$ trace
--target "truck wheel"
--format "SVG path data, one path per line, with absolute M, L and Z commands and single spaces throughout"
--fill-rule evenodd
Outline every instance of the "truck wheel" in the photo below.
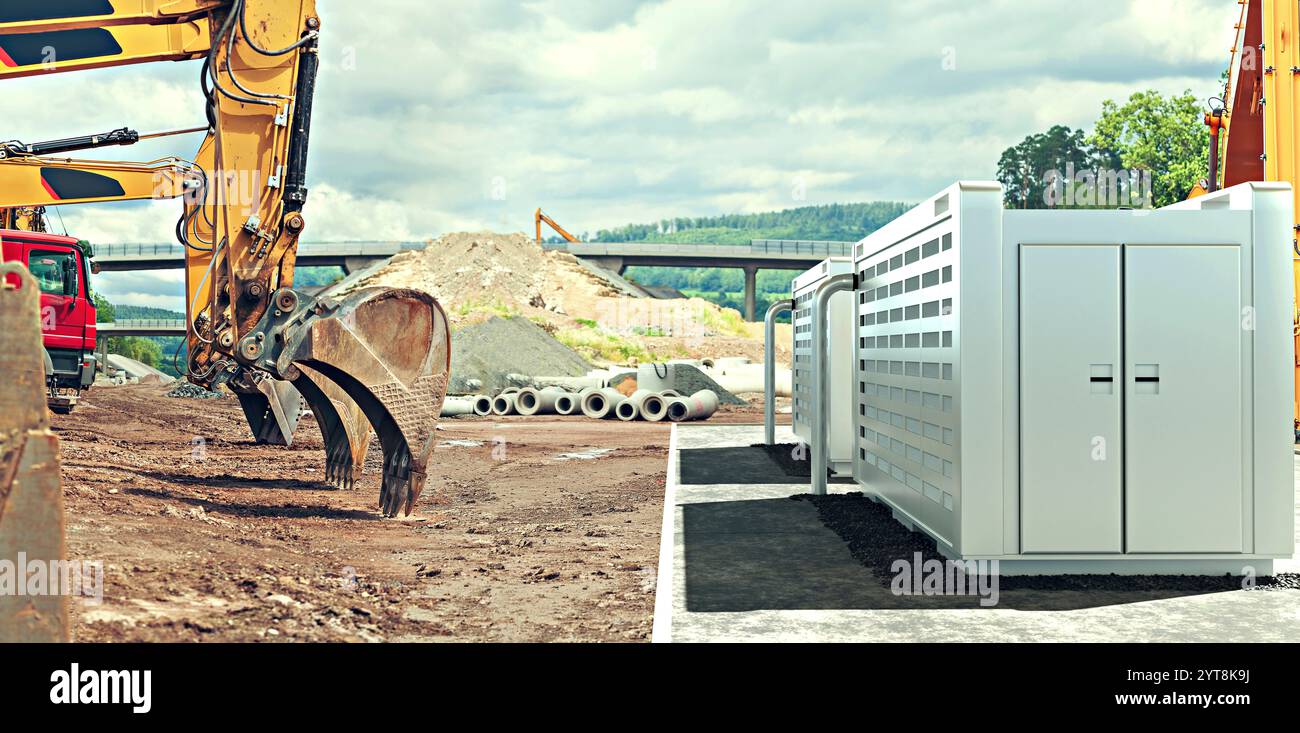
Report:
M 70 414 L 73 409 L 73 405 L 50 405 L 49 408 L 53 413 L 61 415 Z

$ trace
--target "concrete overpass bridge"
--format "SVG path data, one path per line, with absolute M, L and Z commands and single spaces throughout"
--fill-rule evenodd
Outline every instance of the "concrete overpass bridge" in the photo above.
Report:
M 385 259 L 404 250 L 423 249 L 425 242 L 357 242 L 353 243 L 303 243 L 299 245 L 296 262 L 297 266 L 337 266 L 350 273 L 376 261 Z M 128 271 L 174 269 L 184 266 L 184 247 L 175 243 L 146 244 L 96 244 L 94 260 L 102 271 Z
M 851 256 L 854 243 L 799 240 L 754 240 L 745 244 L 671 243 L 621 242 L 617 243 L 586 242 L 544 245 L 548 249 L 565 251 L 621 275 L 630 266 L 698 267 L 741 268 L 745 276 L 745 317 L 753 322 L 756 316 L 756 272 L 761 269 L 805 270 L 829 256 Z M 425 242 L 375 242 L 305 243 L 299 245 L 297 259 L 298 266 L 337 266 L 350 273 L 403 251 L 423 249 Z M 185 250 L 178 244 L 114 244 L 95 246 L 95 261 L 102 271 L 155 270 L 183 267 Z

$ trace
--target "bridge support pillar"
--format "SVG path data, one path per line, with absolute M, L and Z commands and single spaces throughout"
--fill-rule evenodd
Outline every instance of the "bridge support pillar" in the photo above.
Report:
M 596 257 L 590 257 L 584 258 L 591 261 L 595 264 L 605 269 L 613 272 L 621 276 L 625 273 L 626 269 L 623 257 L 612 256 L 600 256 Z
M 756 318 L 756 280 L 757 266 L 746 266 L 743 268 L 744 274 L 744 317 L 746 321 L 753 322 Z
M 387 259 L 383 257 L 352 256 L 343 258 L 342 268 L 345 274 L 348 275 L 365 268 L 376 262 Z

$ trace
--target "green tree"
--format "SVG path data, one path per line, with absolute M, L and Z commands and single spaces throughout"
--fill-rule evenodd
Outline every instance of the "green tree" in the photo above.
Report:
M 115 318 L 115 307 L 101 295 L 97 292 L 93 294 L 93 299 L 97 314 L 96 318 L 97 322 L 106 323 L 114 322 Z
M 110 339 L 109 347 L 110 351 L 153 367 L 157 368 L 162 361 L 162 349 L 160 345 L 150 338 L 129 336 L 130 337 L 115 337 Z
M 999 159 L 997 177 L 1004 187 L 1004 200 L 1007 208 L 1028 209 L 1048 208 L 1046 193 L 1049 173 L 1055 171 L 1058 176 L 1064 176 L 1068 169 L 1082 170 L 1093 167 L 1097 157 L 1086 141 L 1084 131 L 1056 124 L 1045 132 L 1029 135 L 1020 143 L 1005 150 Z
M 1088 142 L 1095 148 L 1103 165 L 1118 169 L 1136 169 L 1150 172 L 1152 179 L 1152 204 L 1157 207 L 1184 200 L 1195 184 L 1206 175 L 1208 155 L 1208 137 L 1203 122 L 1201 103 L 1189 89 L 1180 95 L 1164 96 L 1153 90 L 1133 94 L 1122 106 L 1111 99 L 1103 102 L 1102 113 Z

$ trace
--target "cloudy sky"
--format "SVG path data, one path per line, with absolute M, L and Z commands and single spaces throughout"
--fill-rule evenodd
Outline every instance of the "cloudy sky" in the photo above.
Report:
M 1054 123 L 1090 127 L 1103 101 L 1143 89 L 1211 95 L 1226 61 L 1239 6 L 1231 0 L 1095 0 L 1087 3 L 945 0 L 462 0 L 321 0 L 323 64 L 311 143 L 307 240 L 420 239 L 465 229 L 529 230 L 533 210 L 540 205 L 574 233 L 671 217 L 760 211 L 831 202 L 919 199 L 960 178 L 992 178 L 1002 149 Z M 7 139 L 40 140 L 129 126 L 143 132 L 202 124 L 197 61 L 28 78 L 8 82 L 0 101 Z M 99 243 L 169 241 L 179 205 L 173 202 L 62 208 L 68 231 Z M 101 274 L 96 284 L 111 300 L 183 309 L 178 273 Z M 190 156 L 200 140 L 191 135 L 104 153 L 143 161 L 169 154 Z

